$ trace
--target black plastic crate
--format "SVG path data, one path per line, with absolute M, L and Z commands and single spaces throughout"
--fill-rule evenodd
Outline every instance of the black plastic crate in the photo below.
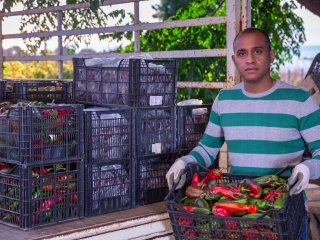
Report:
M 38 101 L 60 103 L 72 103 L 72 90 L 73 82 L 65 80 L 8 80 L 6 83 L 6 94 L 7 100 L 15 102 L 18 101 L 23 100 Z
M 92 66 L 86 66 L 86 61 L 91 59 L 79 58 L 73 58 L 74 74 L 74 102 L 79 103 L 97 105 L 124 105 L 132 107 L 163 106 L 170 106 L 174 105 L 176 94 L 177 72 L 177 60 L 156 60 L 134 59 L 124 59 L 119 62 L 118 66 L 114 67 L 105 67 L 100 65 Z
M 136 171 L 136 190 L 135 195 L 136 201 L 136 205 L 143 205 L 161 201 L 164 199 L 168 192 L 168 187 L 165 175 L 178 156 L 176 153 L 172 153 L 168 154 L 164 154 L 151 156 L 139 157 L 136 158 L 136 162 L 137 166 Z
M 11 106 L 7 111 L 0 114 L 0 161 L 22 164 L 31 164 L 48 163 L 58 161 L 62 161 L 80 158 L 83 158 L 83 107 L 80 105 L 71 105 L 35 106 L 19 106 L 17 104 Z
M 85 174 L 86 178 L 85 193 L 85 216 L 91 216 L 128 209 L 132 207 L 132 190 L 133 186 L 132 179 L 132 161 L 112 161 L 114 162 L 102 163 L 94 163 L 86 164 Z
M 21 165 L 16 165 L 11 173 L 4 173 L 0 172 L 0 221 L 1 223 L 25 229 L 30 229 L 40 226 L 58 223 L 83 217 L 84 205 L 83 193 L 84 189 L 83 160 L 75 160 L 75 161 L 56 163 L 58 164 L 29 166 Z
M 188 106 L 177 106 L 177 120 L 178 118 L 177 127 L 177 131 L 178 135 L 177 140 L 177 150 L 191 150 L 196 146 L 203 135 L 205 131 L 206 127 L 208 123 L 212 105 L 190 105 Z
M 6 90 L 5 92 L 6 88 L 6 82 L 8 81 L 4 80 L 0 80 L 0 99 L 1 101 L 5 101 L 7 99 L 6 96 Z
M 207 171 L 202 171 L 193 165 L 189 164 L 186 168 L 185 172 L 187 176 L 186 182 L 183 188 L 176 190 L 173 188 L 166 197 L 165 201 L 173 229 L 174 235 L 176 239 L 195 239 L 199 240 L 212 239 L 237 239 L 241 240 L 252 239 L 290 240 L 299 239 L 299 235 L 304 224 L 307 218 L 304 199 L 302 193 L 288 198 L 283 208 L 279 209 L 274 209 L 268 210 L 268 215 L 271 214 L 271 218 L 263 218 L 257 219 L 253 218 L 231 217 L 219 217 L 211 215 L 196 214 L 190 213 L 182 209 L 181 200 L 185 194 L 186 187 L 190 185 L 193 173 L 199 172 L 200 179 L 206 175 Z M 252 178 L 257 176 L 239 175 L 224 174 L 220 181 L 236 183 L 245 178 Z
M 135 156 L 146 156 L 158 154 L 170 153 L 175 152 L 176 148 L 176 122 L 175 107 L 155 107 L 151 108 L 140 108 L 135 110 L 135 115 L 134 119 L 135 123 Z
M 85 123 L 85 142 L 86 162 L 91 163 L 95 163 L 116 160 L 130 160 L 132 156 L 132 133 L 133 129 L 132 114 L 132 109 L 123 109 L 105 110 L 93 108 L 93 109 L 84 109 Z

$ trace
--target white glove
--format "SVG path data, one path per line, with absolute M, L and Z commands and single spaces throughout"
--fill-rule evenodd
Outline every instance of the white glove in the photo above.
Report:
M 308 167 L 302 163 L 300 163 L 294 167 L 292 174 L 288 180 L 288 183 L 290 187 L 291 188 L 289 193 L 291 197 L 294 194 L 298 194 L 306 188 L 308 188 L 307 187 L 309 183 L 310 171 Z
M 178 158 L 172 166 L 171 166 L 166 175 L 167 182 L 168 184 L 169 190 L 172 188 L 173 184 L 177 184 L 179 182 L 179 183 L 176 189 L 177 189 L 181 188 L 184 184 L 186 179 L 186 174 L 185 174 L 182 176 L 181 176 L 184 170 L 186 166 L 186 163 L 180 158 Z M 180 176 L 181 177 L 181 181 L 180 178 Z M 178 181 L 180 180 L 180 182 Z

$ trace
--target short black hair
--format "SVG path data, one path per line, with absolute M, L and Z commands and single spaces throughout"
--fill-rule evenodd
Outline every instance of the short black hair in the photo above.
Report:
M 246 34 L 261 33 L 264 37 L 267 44 L 267 48 L 270 52 L 271 48 L 271 44 L 270 39 L 267 33 L 263 30 L 258 28 L 250 27 L 251 28 L 247 28 L 238 33 L 235 38 L 233 43 L 233 47 L 234 49 L 234 45 L 237 39 L 242 35 Z

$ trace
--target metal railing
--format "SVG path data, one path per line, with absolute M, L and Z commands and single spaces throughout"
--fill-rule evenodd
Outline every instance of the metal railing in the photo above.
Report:
M 133 53 L 101 53 L 89 54 L 63 55 L 63 36 L 92 34 L 122 32 L 129 31 L 134 31 L 134 52 L 143 54 L 140 50 L 140 33 L 144 30 L 150 30 L 176 28 L 217 24 L 227 24 L 227 48 L 223 49 L 206 49 L 167 51 L 146 52 L 153 58 L 193 58 L 216 57 L 227 57 L 227 78 L 225 82 L 194 82 L 182 81 L 178 82 L 178 88 L 206 88 L 219 89 L 233 85 L 239 81 L 239 77 L 233 64 L 231 58 L 233 52 L 232 47 L 233 40 L 241 28 L 243 29 L 250 26 L 251 18 L 250 12 L 251 10 L 251 0 L 243 0 L 241 9 L 239 0 L 227 0 L 227 15 L 223 17 L 209 17 L 152 23 L 140 23 L 139 14 L 139 2 L 144 0 L 105 0 L 101 6 L 113 5 L 127 3 L 134 3 L 134 24 L 130 25 L 119 26 L 101 27 L 85 29 L 62 30 L 62 12 L 72 10 L 86 8 L 90 7 L 89 3 L 76 4 L 61 6 L 10 12 L 0 12 L 0 46 L 0 79 L 3 79 L 3 63 L 6 61 L 49 61 L 51 60 L 58 61 L 59 75 L 59 79 L 63 80 L 63 61 L 69 60 L 75 57 L 83 57 L 87 58 L 94 57 L 116 57 L 123 58 L 131 56 Z M 3 40 L 10 39 L 17 39 L 41 37 L 54 37 L 58 37 L 58 48 L 57 55 L 43 56 L 3 56 Z M 46 13 L 57 12 L 57 30 L 55 31 L 6 34 L 2 34 L 2 23 L 4 18 L 8 17 Z

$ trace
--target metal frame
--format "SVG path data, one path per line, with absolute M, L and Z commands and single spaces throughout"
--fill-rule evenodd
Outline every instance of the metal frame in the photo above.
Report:
M 63 80 L 63 61 L 72 59 L 74 57 L 115 57 L 124 58 L 132 55 L 132 53 L 106 53 L 90 54 L 64 55 L 62 50 L 63 48 L 62 36 L 76 35 L 134 31 L 134 53 L 140 53 L 140 33 L 144 30 L 149 30 L 169 28 L 210 25 L 213 24 L 227 24 L 227 49 L 202 49 L 190 50 L 168 51 L 146 52 L 154 58 L 191 58 L 214 57 L 227 57 L 227 77 L 226 82 L 178 82 L 178 88 L 205 88 L 218 89 L 231 86 L 240 81 L 238 74 L 231 60 L 233 52 L 232 46 L 234 37 L 240 30 L 250 26 L 251 18 L 251 0 L 242 0 L 242 8 L 240 8 L 240 0 L 227 0 L 227 16 L 223 17 L 210 17 L 182 20 L 141 24 L 139 17 L 139 2 L 144 0 L 105 0 L 101 6 L 113 5 L 127 3 L 134 3 L 134 25 L 129 25 L 105 27 L 87 29 L 67 30 L 62 30 L 62 11 L 66 11 L 71 10 L 90 7 L 89 3 L 76 4 L 61 6 L 10 12 L 0 12 L 0 79 L 3 79 L 3 62 L 8 61 L 47 61 L 49 60 L 58 61 L 59 73 L 59 79 Z M 42 37 L 47 37 L 50 36 L 58 36 L 58 54 L 53 56 L 3 56 L 3 39 L 27 38 Z M 57 31 L 11 34 L 2 34 L 2 20 L 6 17 L 44 13 L 57 12 L 57 16 L 58 24 Z

